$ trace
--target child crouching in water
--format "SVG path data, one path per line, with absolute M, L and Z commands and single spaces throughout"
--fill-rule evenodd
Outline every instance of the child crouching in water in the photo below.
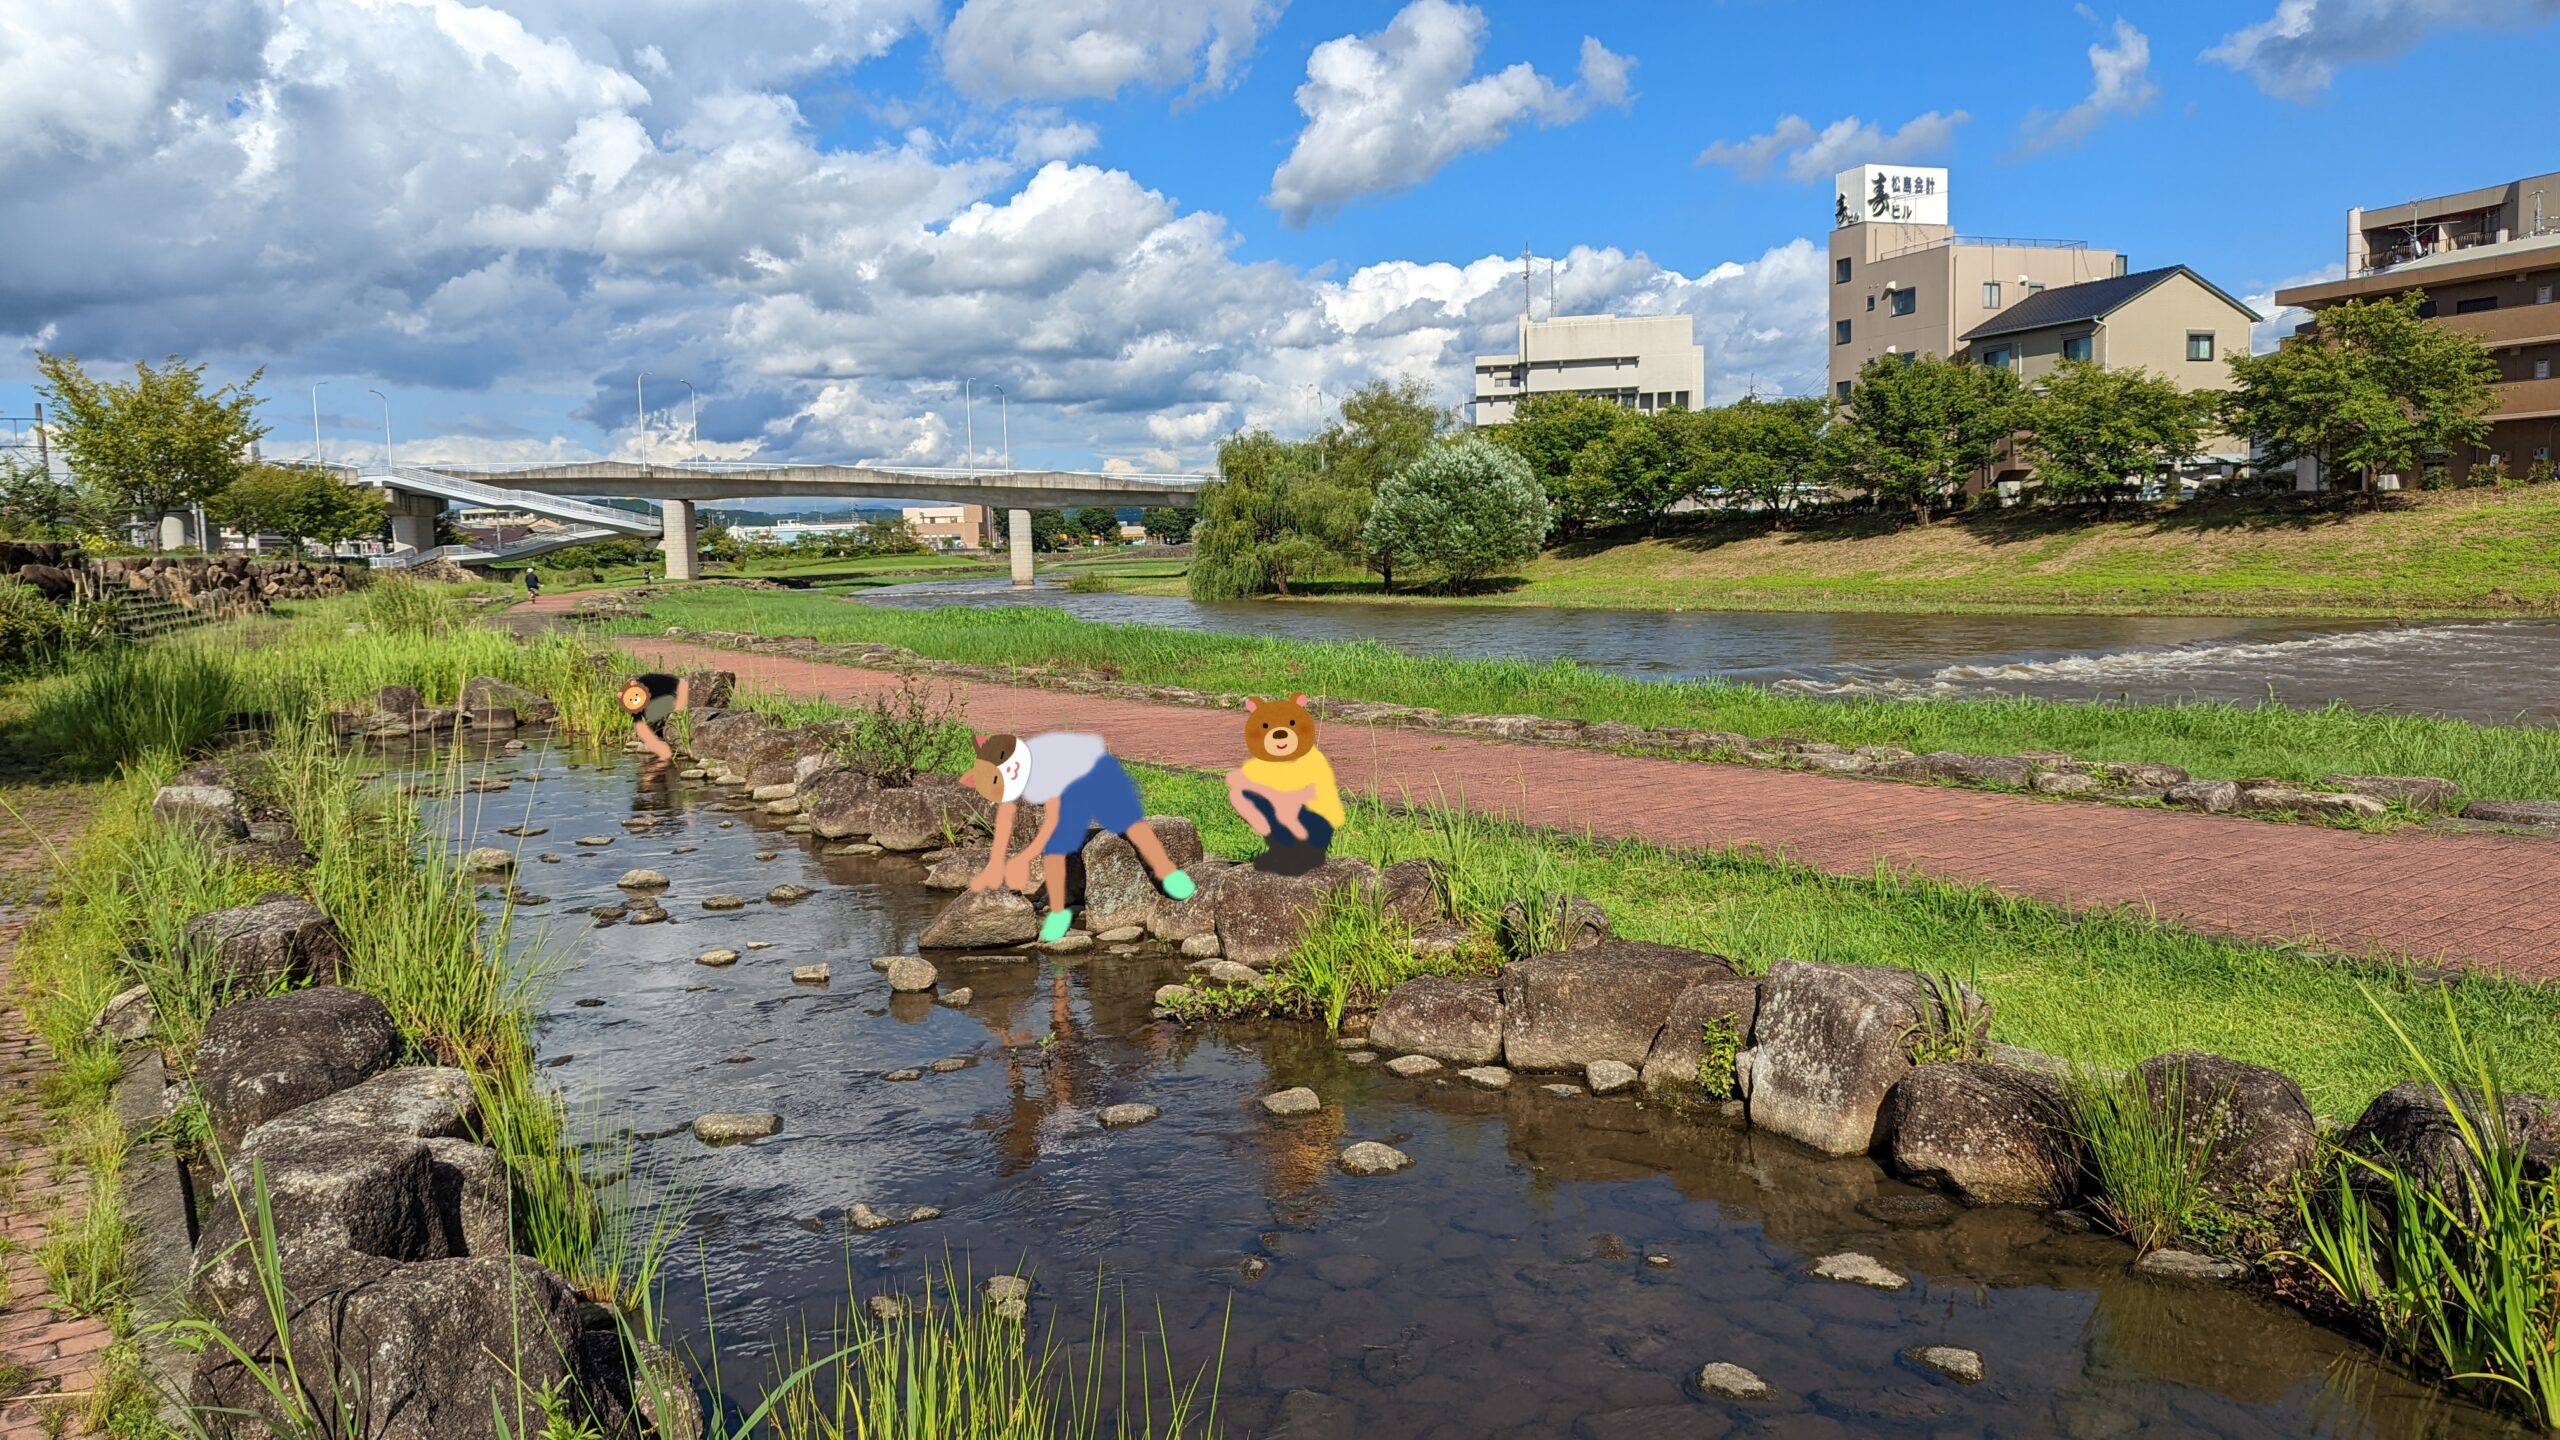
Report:
M 989 864 L 969 883 L 974 892 L 1002 886 L 1020 891 L 1030 889 L 1030 864 L 1035 853 L 1051 857 L 1044 879 L 1048 908 L 1039 934 L 1043 944 L 1063 939 L 1074 920 L 1066 901 L 1066 858 L 1080 852 L 1092 827 L 1126 835 L 1169 898 L 1186 902 L 1197 892 L 1195 882 L 1175 864 L 1146 820 L 1135 786 L 1098 734 L 1055 732 L 1021 738 L 1008 735 L 976 736 L 976 761 L 964 776 L 964 784 L 997 806 Z M 1041 804 L 1047 808 L 1029 846 L 1018 855 L 1006 856 L 1018 804 Z

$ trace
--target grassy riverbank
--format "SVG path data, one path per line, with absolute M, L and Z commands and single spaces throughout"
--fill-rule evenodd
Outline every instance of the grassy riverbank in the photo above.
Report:
M 1985 753 L 2056 749 L 2090 760 L 2171 762 L 2206 777 L 2312 779 L 2331 773 L 2441 775 L 2477 796 L 2560 799 L 2560 731 L 2355 712 L 2204 704 L 2128 706 L 2009 699 L 1909 700 L 1815 698 L 1720 682 L 1649 683 L 1586 670 L 1573 664 L 1415 657 L 1373 643 L 1333 644 L 1082 621 L 1045 608 L 955 608 L 921 611 L 849 604 L 821 596 L 701 589 L 658 596 L 628 629 L 637 634 L 673 623 L 693 628 L 896 644 L 933 658 L 1057 671 L 1096 671 L 1127 681 L 1242 693 L 1290 692 L 1428 706 L 1452 713 L 1513 713 L 1733 731 L 1744 735 Z
M 2520 489 L 2409 493 L 2374 511 L 2347 500 L 2212 500 L 2146 508 L 2111 521 L 2042 508 L 1991 511 L 1917 528 L 1886 517 L 1851 517 L 1778 533 L 1756 518 L 1704 518 L 1659 538 L 1629 542 L 1594 540 L 1553 548 L 1519 571 L 1458 596 L 1382 594 L 1373 575 L 1346 573 L 1291 586 L 1305 598 L 1670 610 L 1774 610 L 2378 617 L 2547 615 L 2560 611 L 2560 485 Z M 1117 587 L 1140 593 L 1183 593 L 1180 580 L 1123 581 Z

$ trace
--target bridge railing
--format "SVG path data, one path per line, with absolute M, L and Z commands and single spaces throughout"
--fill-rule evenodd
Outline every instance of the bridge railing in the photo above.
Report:
M 531 509 L 566 519 L 578 519 L 622 533 L 644 535 L 659 533 L 660 521 L 654 514 L 628 511 L 535 492 L 514 490 L 452 475 L 441 470 L 406 465 L 365 472 L 359 482 L 390 488 L 407 488 L 482 505 Z
M 1218 476 L 1167 472 L 1089 471 L 987 467 L 938 467 L 901 465 L 750 461 L 637 462 L 632 466 L 644 474 L 785 475 L 795 471 L 865 470 L 882 476 L 964 481 L 998 481 L 1024 475 L 1057 475 L 1103 482 L 1130 482 L 1139 484 L 1197 486 Z M 509 464 L 456 467 L 478 476 L 503 476 L 508 474 L 555 472 L 569 467 L 562 462 L 526 462 Z

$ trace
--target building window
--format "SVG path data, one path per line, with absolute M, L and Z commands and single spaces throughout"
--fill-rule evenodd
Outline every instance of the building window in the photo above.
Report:
M 2190 332 L 2187 337 L 2187 359 L 2191 361 L 2211 361 L 2215 359 L 2215 336 L 2208 332 Z
M 1891 314 L 1898 316 L 1907 316 L 1916 312 L 1916 289 L 1906 287 L 1891 291 Z
M 2028 282 L 2025 286 L 2025 293 L 2030 296 L 2041 293 L 2046 289 L 2045 285 L 2037 282 Z
M 2498 308 L 2498 301 L 2496 296 L 2485 296 L 2456 301 L 2455 314 L 2467 314 L 2493 311 Z
M 1835 345 L 1847 345 L 1851 343 L 1852 328 L 1850 319 L 1842 319 L 1835 322 Z
M 2093 336 L 2088 334 L 2066 337 L 2062 343 L 2061 358 L 2066 361 L 2090 361 L 2093 357 Z
M 1842 284 L 1849 283 L 1852 273 L 1852 260 L 1847 257 L 1842 257 L 1835 260 L 1835 284 Z
M 1690 407 L 1690 392 L 1673 392 L 1673 403 L 1675 408 L 1686 409 Z
M 1852 388 L 1852 382 L 1844 380 L 1836 382 L 1834 387 L 1835 401 L 1846 404 L 1850 399 Z
M 1984 350 L 1981 355 L 1981 363 L 1988 367 L 2002 369 L 2009 369 L 2013 362 L 2013 352 L 2011 347 L 2003 345 Z
M 1872 312 L 1875 308 L 1875 298 L 1873 294 L 1869 294 L 1865 300 L 1865 307 L 1867 311 Z
M 2548 304 L 2553 302 L 2554 296 L 2554 287 L 2548 283 L 2537 286 L 2535 304 Z
M 2551 361 L 2546 358 L 2533 361 L 2533 378 L 2537 380 L 2547 380 L 2551 378 Z
M 1997 309 L 2002 307 L 2002 287 L 2000 282 L 1994 281 L 1982 283 L 1982 306 L 1986 309 Z

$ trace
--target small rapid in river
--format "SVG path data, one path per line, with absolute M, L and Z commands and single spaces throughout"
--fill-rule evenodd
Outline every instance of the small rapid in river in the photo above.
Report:
M 1827 1160 L 1717 1114 L 1684 1117 L 1628 1099 L 1547 1093 L 1532 1075 L 1502 1094 L 1357 1064 L 1315 1025 L 1184 1026 L 1151 1018 L 1151 992 L 1182 969 L 1170 952 L 935 956 L 944 984 L 973 990 L 965 1010 L 892 993 L 870 960 L 907 951 L 942 901 L 912 858 L 834 856 L 716 786 L 635 772 L 619 758 L 551 753 L 473 761 L 471 778 L 506 788 L 431 798 L 430 832 L 451 843 L 521 848 L 520 888 L 548 898 L 517 912 L 516 937 L 551 972 L 537 1039 L 544 1067 L 573 1107 L 629 1128 L 646 1174 L 694 1203 L 668 1296 L 670 1338 L 706 1355 L 716 1314 L 722 1380 L 736 1402 L 770 1377 L 772 1337 L 801 1323 L 825 1327 L 847 1290 L 914 1285 L 944 1262 L 1035 1274 L 1034 1317 L 1088 1314 L 1098 1269 L 1151 1329 L 1160 1312 L 1179 1368 L 1223 1358 L 1220 1415 L 1224 1434 L 1577 1437 L 1900 1435 L 2366 1437 L 2388 1440 L 2512 1433 L 2271 1301 L 2131 1277 L 2124 1244 L 2027 1210 L 1965 1208 L 1895 1181 L 1866 1159 Z M 664 924 L 596 926 L 588 909 L 621 902 L 616 877 L 642 865 L 667 875 Z M 779 1112 L 779 1135 L 730 1149 L 704 1147 L 684 1127 L 713 1111 Z M 1813 1277 L 1813 1260 L 1859 1250 L 1910 1280 L 1894 1293 Z M 1700 1365 L 1721 1360 L 1757 1371 L 1776 1393 L 1752 1403 L 1709 1398 L 1695 1388 Z M 1355 1179 L 1332 1162 L 1356 1138 L 1390 1142 L 1417 1162 L 1399 1175 Z M 1962 1385 L 1901 1357 L 1920 1344 L 1979 1350 L 1987 1376 Z M 938 1218 L 865 1233 L 847 1221 L 852 1207 L 935 1207 Z M 1324 1097 L 1320 1115 L 1275 1121 L 1256 1098 L 1298 1084 Z M 1131 1100 L 1161 1109 L 1153 1123 L 1106 1131 L 1098 1109 Z M 786 881 L 816 888 L 796 904 L 757 899 Z M 795 966 L 828 964 L 826 984 L 794 983 Z M 750 898 L 741 910 L 703 908 L 720 891 Z

